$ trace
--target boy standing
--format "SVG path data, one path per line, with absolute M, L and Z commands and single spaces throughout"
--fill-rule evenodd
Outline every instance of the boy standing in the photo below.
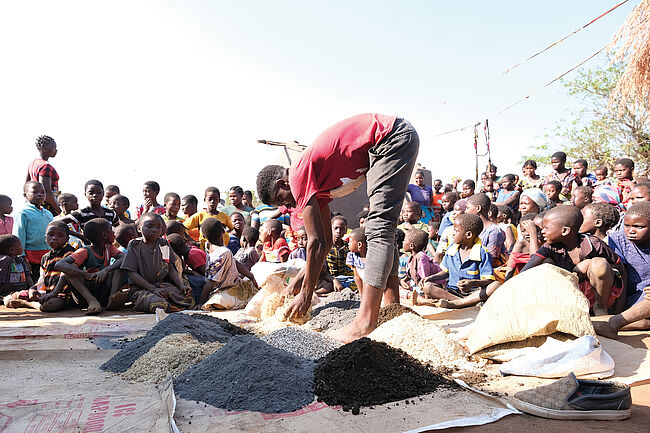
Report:
M 7 234 L 11 234 L 12 232 L 14 220 L 9 214 L 13 211 L 12 202 L 11 198 L 5 195 L 0 194 L 0 235 Z
M 428 225 L 420 221 L 421 215 L 422 214 L 421 207 L 417 202 L 413 201 L 408 202 L 404 203 L 401 213 L 404 220 L 405 221 L 396 228 L 406 232 L 412 229 L 418 229 L 424 231 L 428 231 Z
M 305 314 L 311 305 L 312 295 L 327 253 L 332 245 L 329 203 L 332 199 L 349 194 L 363 183 L 365 174 L 370 206 L 369 216 L 365 223 L 368 248 L 361 305 L 356 317 L 352 323 L 336 331 L 335 338 L 347 342 L 363 337 L 375 328 L 383 294 L 387 303 L 399 303 L 398 256 L 395 247 L 395 232 L 401 204 L 404 197 L 419 149 L 419 139 L 414 128 L 405 119 L 377 114 L 362 114 L 342 121 L 327 129 L 301 155 L 288 170 L 280 166 L 267 166 L 258 174 L 257 189 L 262 202 L 273 205 L 295 206 L 295 214 L 301 216 L 308 234 L 307 264 L 288 288 L 288 292 L 298 293 L 285 313 L 289 317 Z
M 344 276 L 353 276 L 352 270 L 347 266 L 346 261 L 349 250 L 347 242 L 343 238 L 347 233 L 347 220 L 342 216 L 336 216 L 331 219 L 332 241 L 332 246 L 326 258 L 327 269 L 329 274 L 334 278 L 332 282 L 334 291 L 339 291 L 343 289 L 343 284 L 335 277 Z M 418 207 L 420 206 L 415 203 Z
M 27 181 L 24 186 L 24 196 L 26 199 L 25 207 L 18 213 L 13 230 L 15 235 L 19 238 L 25 254 L 28 263 L 30 264 L 33 278 L 39 279 L 40 274 L 40 264 L 42 258 L 49 250 L 45 237 L 46 228 L 53 219 L 52 213 L 43 207 L 46 195 L 44 187 L 41 183 L 33 181 Z

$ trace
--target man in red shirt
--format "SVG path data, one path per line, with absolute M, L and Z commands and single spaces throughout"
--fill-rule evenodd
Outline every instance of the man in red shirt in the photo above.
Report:
M 276 164 L 267 166 L 260 171 L 257 180 L 257 191 L 262 202 L 271 205 L 283 205 L 296 208 L 293 214 L 301 216 L 308 237 L 306 266 L 287 289 L 296 295 L 285 313 L 289 318 L 306 313 L 311 305 L 312 295 L 326 256 L 332 245 L 330 200 L 350 194 L 366 180 L 370 209 L 365 225 L 368 248 L 364 273 L 364 286 L 360 309 L 352 323 L 331 335 L 345 343 L 366 336 L 375 328 L 383 295 L 386 303 L 399 303 L 398 252 L 395 246 L 395 233 L 397 220 L 419 149 L 419 138 L 414 128 L 404 119 L 378 114 L 361 114 L 342 121 L 325 130 L 301 155 L 288 170 Z

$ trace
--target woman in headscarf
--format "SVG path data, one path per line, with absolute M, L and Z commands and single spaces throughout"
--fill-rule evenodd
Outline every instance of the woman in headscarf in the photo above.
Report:
M 546 196 L 542 190 L 538 188 L 530 188 L 523 191 L 521 194 L 519 202 L 519 210 L 522 216 L 526 214 L 533 213 L 539 214 L 548 208 L 548 201 Z

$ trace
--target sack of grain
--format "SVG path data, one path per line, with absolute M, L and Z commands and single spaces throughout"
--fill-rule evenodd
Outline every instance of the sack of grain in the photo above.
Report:
M 244 308 L 257 291 L 250 280 L 243 278 L 238 281 L 234 286 L 226 289 L 219 289 L 212 292 L 209 299 L 202 307 L 203 310 L 220 310 L 239 309 Z
M 589 301 L 578 289 L 578 277 L 574 274 L 549 264 L 544 264 L 518 274 L 505 283 L 494 292 L 481 309 L 468 335 L 467 346 L 471 354 L 487 347 L 502 343 L 524 340 L 532 336 L 548 335 L 559 332 L 579 337 L 586 335 L 595 335 L 589 316 Z

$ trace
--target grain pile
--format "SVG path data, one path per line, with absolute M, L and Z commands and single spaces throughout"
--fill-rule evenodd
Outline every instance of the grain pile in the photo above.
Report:
M 212 342 L 226 343 L 234 335 L 247 334 L 248 332 L 224 320 L 202 314 L 172 313 L 162 320 L 142 337 L 124 344 L 124 348 L 99 368 L 116 373 L 122 373 L 131 367 L 136 360 L 146 353 L 159 341 L 166 336 L 173 334 L 183 334 L 188 333 L 201 343 Z
M 460 345 L 441 327 L 430 321 L 411 313 L 407 313 L 386 322 L 367 336 L 374 340 L 384 342 L 391 346 L 402 350 L 422 362 L 429 363 L 435 366 L 447 365 L 451 363 L 459 363 L 465 360 L 465 355 Z
M 313 401 L 313 375 L 314 363 L 283 350 L 271 346 L 251 335 L 234 336 L 226 345 L 197 364 L 189 368 L 175 380 L 175 389 L 177 396 L 190 400 L 200 401 L 226 410 L 247 410 L 265 413 L 283 413 L 297 410 Z
M 319 400 L 331 405 L 340 405 L 352 409 L 353 414 L 359 413 L 359 407 L 377 405 L 418 396 L 424 394 L 433 392 L 439 387 L 457 387 L 454 383 L 436 373 L 429 367 L 422 364 L 401 350 L 391 347 L 384 343 L 362 338 L 332 351 L 318 362 L 314 374 L 315 385 L 314 390 Z
M 289 327 L 274 331 L 261 338 L 265 342 L 273 346 L 282 349 L 301 357 L 315 361 L 342 345 L 342 343 L 332 339 L 325 335 L 311 330 L 293 327 Z
M 414 310 L 404 305 L 398 304 L 390 304 L 381 308 L 379 312 L 378 321 L 377 325 L 379 326 L 388 321 L 403 314 L 408 313 L 414 314 L 418 316 L 420 315 L 414 311 Z
M 131 367 L 121 375 L 124 379 L 139 382 L 161 383 L 169 373 L 174 378 L 178 377 L 189 367 L 199 362 L 223 346 L 225 344 L 217 342 L 201 344 L 189 334 L 171 334 L 161 339 L 145 354 L 135 361 Z
M 327 298 L 322 298 L 323 304 L 317 307 L 312 310 L 312 319 L 305 324 L 309 329 L 328 330 L 332 330 L 340 328 L 351 322 L 355 316 L 360 304 L 360 298 L 358 293 L 346 288 L 340 292 L 332 293 Z

